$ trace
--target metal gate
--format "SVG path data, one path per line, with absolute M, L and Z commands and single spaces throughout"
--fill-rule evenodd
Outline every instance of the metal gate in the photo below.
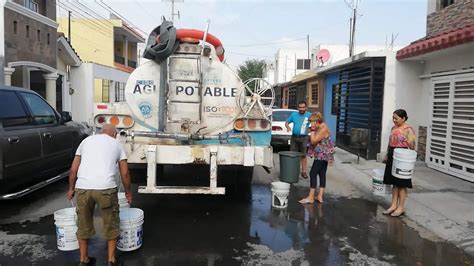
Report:
M 429 167 L 451 174 L 460 178 L 474 182 L 474 78 L 472 74 L 461 74 L 457 75 L 447 76 L 432 79 L 432 119 L 429 129 L 429 133 L 427 155 L 427 163 Z

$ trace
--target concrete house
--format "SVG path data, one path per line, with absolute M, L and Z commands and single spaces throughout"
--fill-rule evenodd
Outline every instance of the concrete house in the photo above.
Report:
M 56 18 L 56 1 L 36 0 L 8 0 L 3 2 L 0 11 L 0 29 L 3 34 L 0 35 L 0 43 L 1 79 L 3 84 L 27 88 L 35 91 L 47 99 L 50 105 L 60 111 L 69 109 L 68 105 L 63 103 L 69 95 L 69 81 L 67 76 L 66 65 L 79 65 L 80 61 L 66 40 L 58 38 Z M 57 60 L 62 61 L 59 65 Z
M 98 105 L 103 106 L 112 105 L 116 102 L 121 102 L 125 101 L 125 84 L 131 72 L 137 67 L 138 56 L 138 44 L 146 41 L 142 36 L 122 20 L 112 16 L 111 19 L 97 19 L 73 18 L 71 21 L 71 34 L 70 38 L 73 44 L 75 49 L 83 62 L 80 66 L 71 68 L 72 96 L 71 95 L 72 111 L 74 119 L 80 122 L 84 122 L 91 126 L 94 126 L 93 114 Z M 63 32 L 68 32 L 69 23 L 67 18 L 59 18 L 59 30 Z
M 417 75 L 415 82 L 423 91 L 417 96 L 418 108 L 416 113 L 420 122 L 419 135 L 419 153 L 425 154 L 427 166 L 460 178 L 474 182 L 474 21 L 474 2 L 470 0 L 429 0 L 426 30 L 426 36 L 413 42 L 397 52 L 397 58 L 400 63 L 411 67 Z

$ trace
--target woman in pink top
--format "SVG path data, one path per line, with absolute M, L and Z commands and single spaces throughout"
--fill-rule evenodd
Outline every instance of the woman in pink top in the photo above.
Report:
M 335 147 L 333 142 L 330 137 L 330 131 L 324 120 L 323 116 L 319 111 L 311 115 L 309 119 L 311 123 L 311 127 L 310 144 L 308 148 L 307 155 L 308 157 L 315 158 L 310 172 L 310 190 L 307 196 L 299 201 L 302 204 L 314 203 L 314 199 L 320 203 L 323 203 L 323 195 L 326 185 L 326 174 L 328 165 L 334 161 L 334 157 Z M 315 195 L 317 186 L 317 178 L 319 175 L 319 191 L 316 197 Z
M 391 132 L 387 151 L 387 155 L 385 159 L 386 165 L 383 183 L 393 185 L 392 192 L 392 201 L 391 205 L 387 210 L 383 211 L 383 214 L 398 217 L 404 214 L 405 210 L 405 203 L 407 195 L 407 188 L 412 188 L 412 183 L 411 179 L 401 179 L 393 176 L 391 172 L 393 163 L 393 154 L 395 148 L 405 148 L 414 150 L 416 137 L 413 128 L 406 123 L 408 117 L 406 111 L 402 109 L 399 109 L 393 112 L 393 120 L 394 126 Z

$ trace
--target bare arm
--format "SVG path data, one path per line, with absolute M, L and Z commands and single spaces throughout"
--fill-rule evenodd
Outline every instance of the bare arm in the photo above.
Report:
M 316 145 L 317 144 L 323 139 L 327 137 L 328 137 L 328 133 L 329 133 L 326 127 L 324 127 L 322 128 L 316 132 L 314 131 L 311 132 L 310 141 L 312 145 Z
M 69 179 L 69 186 L 67 194 L 67 197 L 70 201 L 74 196 L 74 191 L 77 178 L 77 174 L 81 161 L 81 157 L 82 156 L 76 155 L 73 160 L 70 170 Z
M 290 132 L 291 130 L 290 126 L 289 128 L 289 124 L 286 120 L 285 125 L 285 126 L 287 130 L 287 132 Z
M 123 185 L 125 190 L 125 194 L 130 205 L 132 201 L 131 184 L 131 180 L 129 171 L 128 166 L 127 160 L 122 160 L 120 161 L 119 162 L 119 169 L 122 180 Z

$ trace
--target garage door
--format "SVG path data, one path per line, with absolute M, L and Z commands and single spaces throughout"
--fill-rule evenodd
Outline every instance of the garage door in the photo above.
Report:
M 472 74 L 464 74 L 434 78 L 432 80 L 432 92 L 433 97 L 432 112 L 432 119 L 429 132 L 427 165 L 431 167 L 464 179 L 474 182 L 474 78 Z

